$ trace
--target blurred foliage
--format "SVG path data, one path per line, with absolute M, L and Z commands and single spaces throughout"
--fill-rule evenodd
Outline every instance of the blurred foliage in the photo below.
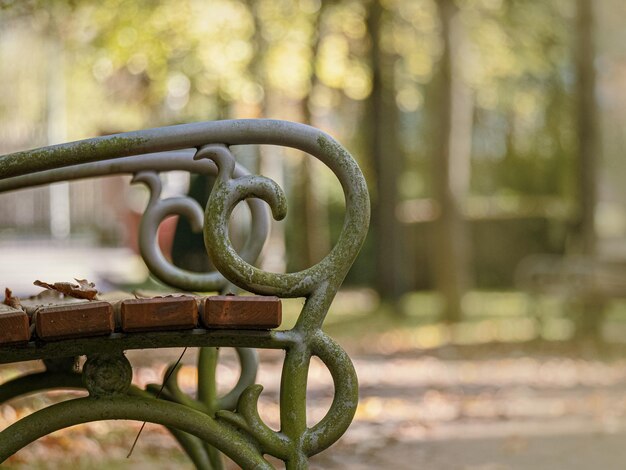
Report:
M 433 197 L 430 155 L 432 148 L 432 115 L 438 104 L 431 96 L 442 49 L 441 26 L 434 0 L 219 0 L 100 1 L 68 0 L 18 2 L 2 0 L 0 12 L 0 61 L 13 66 L 1 68 L 0 82 L 7 85 L 0 93 L 0 117 L 4 150 L 46 144 L 41 132 L 30 132 L 28 140 L 11 141 L 11 129 L 21 126 L 36 129 L 45 125 L 46 77 L 49 62 L 46 43 L 61 43 L 67 82 L 68 139 L 76 139 L 104 133 L 193 121 L 234 117 L 267 117 L 305 120 L 332 132 L 355 153 L 373 189 L 376 181 L 372 163 L 359 156 L 367 154 L 366 103 L 372 92 L 372 41 L 376 40 L 388 60 L 398 120 L 397 139 L 401 155 L 387 155 L 383 158 L 402 158 L 401 172 L 396 179 L 400 203 Z M 576 196 L 575 81 L 573 61 L 575 1 L 569 0 L 457 0 L 456 5 L 465 34 L 459 79 L 470 88 L 473 108 L 470 200 L 487 197 L 496 209 L 515 197 L 523 213 L 525 201 L 546 196 L 572 209 Z M 322 186 L 328 194 L 322 204 L 330 204 L 330 233 L 336 233 L 341 221 L 342 196 L 339 187 L 325 182 L 329 175 L 321 174 Z M 368 30 L 368 7 L 375 1 L 382 7 L 380 37 L 373 38 Z M 354 276 L 366 283 L 374 264 L 362 259 L 363 270 Z M 286 164 L 286 180 L 292 179 L 296 167 Z M 417 214 L 409 223 L 427 222 L 430 217 Z M 299 248 L 289 247 L 289 256 L 299 257 Z M 303 118 L 303 108 L 311 113 Z M 548 240 L 543 247 L 555 246 Z
M 370 47 L 365 18 L 367 1 L 328 1 L 318 32 L 313 29 L 322 1 L 217 0 L 210 2 L 187 0 L 136 1 L 108 0 L 96 3 L 77 0 L 5 2 L 2 12 L 3 37 L 9 39 L 16 30 L 63 41 L 68 58 L 72 87 L 77 95 L 88 95 L 98 90 L 116 116 L 120 109 L 141 117 L 140 126 L 212 118 L 221 99 L 231 107 L 260 105 L 268 93 L 281 93 L 285 98 L 297 99 L 314 92 L 312 103 L 319 115 L 336 114 L 335 106 L 342 100 L 364 101 L 372 90 L 367 54 Z M 474 159 L 500 160 L 511 153 L 548 160 L 571 147 L 571 100 L 572 74 L 569 50 L 574 3 L 570 0 L 529 1 L 469 0 L 458 2 L 470 41 L 464 61 L 464 80 L 472 86 L 476 101 Z M 381 2 L 385 10 L 380 40 L 382 48 L 396 58 L 393 72 L 397 106 L 406 121 L 424 118 L 424 99 L 441 47 L 434 1 L 387 0 Z M 410 161 L 421 154 L 414 130 L 402 135 Z M 107 114 L 100 115 L 92 124 L 101 128 L 127 127 Z M 78 136 L 91 131 L 80 117 L 72 128 Z M 309 77 L 315 70 L 321 86 L 311 91 Z M 321 35 L 316 58 L 312 56 L 311 44 L 317 34 Z M 81 100 L 76 100 L 70 114 L 77 115 Z M 475 182 L 478 191 L 486 185 Z

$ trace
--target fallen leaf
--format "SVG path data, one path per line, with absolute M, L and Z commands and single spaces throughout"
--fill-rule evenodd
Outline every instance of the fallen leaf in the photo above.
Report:
M 64 295 L 82 299 L 92 300 L 96 299 L 98 292 L 95 288 L 95 284 L 84 279 L 81 280 L 75 279 L 78 283 L 78 285 L 67 282 L 58 282 L 51 284 L 41 281 L 35 280 L 34 285 L 62 293 Z
M 18 297 L 14 297 L 12 296 L 12 292 L 9 288 L 5 288 L 5 297 L 4 304 L 16 309 L 22 309 L 21 302 L 20 304 L 20 300 Z

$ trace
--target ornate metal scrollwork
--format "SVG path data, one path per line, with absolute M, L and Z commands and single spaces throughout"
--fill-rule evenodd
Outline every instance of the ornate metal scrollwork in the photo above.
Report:
M 241 383 L 219 403 L 222 410 L 212 414 L 205 404 L 214 394 L 210 391 L 198 392 L 205 400 L 193 400 L 180 394 L 174 382 L 167 387 L 166 401 L 155 401 L 133 387 L 127 396 L 76 399 L 49 407 L 21 420 L 0 433 L 0 458 L 4 459 L 29 442 L 54 430 L 78 423 L 102 419 L 135 419 L 161 423 L 170 428 L 199 468 L 208 468 L 215 463 L 199 450 L 206 443 L 219 449 L 244 468 L 272 468 L 263 456 L 268 454 L 285 461 L 287 468 L 306 468 L 309 457 L 329 447 L 345 432 L 355 414 L 358 398 L 357 376 L 348 355 L 320 329 L 333 299 L 364 240 L 369 222 L 369 199 L 363 174 L 350 154 L 328 135 L 308 126 L 280 121 L 260 120 L 238 120 L 183 125 L 104 137 L 0 157 L 0 191 L 67 178 L 68 174 L 107 173 L 117 161 L 134 162 L 136 179 L 149 185 L 152 195 L 142 223 L 146 246 L 154 247 L 153 230 L 166 215 L 176 213 L 187 216 L 198 226 L 201 208 L 186 200 L 159 200 L 155 168 L 140 167 L 137 162 L 148 153 L 195 147 L 194 162 L 217 170 L 217 179 L 204 212 L 203 232 L 207 251 L 220 275 L 195 277 L 176 268 L 164 267 L 163 255 L 151 248 L 141 252 L 156 275 L 170 284 L 193 290 L 224 278 L 240 288 L 256 294 L 306 298 L 295 328 L 287 331 L 256 332 L 240 331 L 145 334 L 69 343 L 48 344 L 40 357 L 68 356 L 68 350 L 86 353 L 98 343 L 111 351 L 145 347 L 162 347 L 171 345 L 240 346 L 285 349 L 280 391 L 280 432 L 270 429 L 260 417 L 257 404 L 262 386 Z M 276 219 L 284 217 L 287 207 L 283 190 L 267 177 L 249 175 L 239 171 L 229 147 L 244 144 L 282 145 L 307 152 L 322 161 L 334 172 L 342 186 L 346 202 L 346 214 L 342 231 L 336 244 L 328 255 L 317 264 L 303 271 L 283 274 L 263 271 L 252 264 L 262 245 L 254 234 L 264 226 L 260 214 L 253 232 L 241 253 L 237 253 L 230 242 L 228 224 L 233 209 L 239 202 L 247 201 L 255 218 L 254 205 L 266 201 Z M 312 356 L 316 356 L 329 368 L 335 389 L 332 405 L 324 418 L 312 427 L 306 424 L 306 390 L 309 365 Z M 21 356 L 10 348 L 0 348 L 0 363 L 4 352 L 12 358 Z M 58 381 L 66 376 L 68 372 L 56 372 Z M 31 350 L 20 357 L 38 355 Z M 0 397 L 12 395 L 3 391 L 0 386 Z

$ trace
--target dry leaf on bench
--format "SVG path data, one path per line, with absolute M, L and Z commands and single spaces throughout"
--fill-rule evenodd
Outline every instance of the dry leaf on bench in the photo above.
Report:
M 57 282 L 53 284 L 49 284 L 38 280 L 34 281 L 34 285 L 47 289 L 57 291 L 67 296 L 82 299 L 92 300 L 96 299 L 98 292 L 95 288 L 95 284 L 90 282 L 85 279 L 79 280 L 80 279 L 75 279 L 78 283 L 78 285 L 67 282 Z
M 22 309 L 22 308 L 19 297 L 14 297 L 12 296 L 12 292 L 9 288 L 5 288 L 5 297 L 4 304 L 16 309 Z

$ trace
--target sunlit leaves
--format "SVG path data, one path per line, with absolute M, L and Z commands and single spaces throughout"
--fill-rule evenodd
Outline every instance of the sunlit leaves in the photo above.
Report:
M 0 18 L 32 29 L 34 35 L 60 37 L 67 52 L 66 65 L 73 92 L 67 96 L 71 106 L 99 108 L 106 101 L 107 114 L 80 117 L 81 132 L 92 133 L 98 129 L 141 127 L 223 116 L 228 106 L 241 105 L 259 109 L 273 93 L 288 100 L 307 100 L 316 115 L 331 114 L 339 107 L 347 109 L 368 97 L 372 91 L 371 42 L 367 21 L 367 2 L 360 0 L 325 1 L 317 0 L 136 0 L 103 0 L 99 2 L 56 0 L 52 3 L 34 0 L 2 11 Z M 511 151 L 532 156 L 570 148 L 572 138 L 566 115 L 572 108 L 571 20 L 575 11 L 573 0 L 456 0 L 465 36 L 458 74 L 471 87 L 475 112 L 474 126 L 475 138 L 474 158 L 501 158 Z M 386 58 L 385 80 L 393 89 L 393 97 L 400 112 L 421 127 L 428 122 L 428 97 L 441 52 L 441 33 L 435 0 L 379 0 L 383 9 L 379 45 Z M 422 150 L 411 149 L 413 160 Z M 69 116 L 82 114 L 71 108 Z
M 343 36 L 339 34 L 332 34 L 324 38 L 319 51 L 321 64 L 319 72 L 320 79 L 327 85 L 334 88 L 341 88 L 344 76 L 348 67 L 349 45 L 347 39 Z
M 311 52 L 306 43 L 298 42 L 287 42 L 280 48 L 270 48 L 266 59 L 267 75 L 270 86 L 283 91 L 289 96 L 296 99 L 301 98 L 309 91 L 309 82 L 311 62 Z

